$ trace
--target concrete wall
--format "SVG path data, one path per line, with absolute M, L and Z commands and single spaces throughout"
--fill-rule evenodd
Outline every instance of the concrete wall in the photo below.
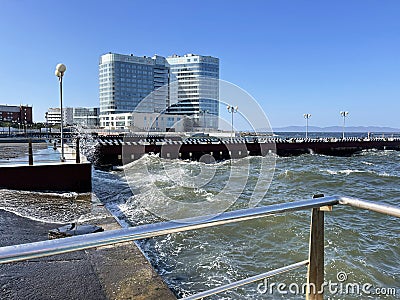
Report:
M 91 181 L 91 163 L 72 164 L 68 163 L 56 163 L 58 164 L 38 165 L 31 166 L 27 165 L 0 166 L 0 188 L 19 190 L 38 191 L 59 191 L 78 192 L 82 193 L 87 192 L 91 192 L 92 188 Z

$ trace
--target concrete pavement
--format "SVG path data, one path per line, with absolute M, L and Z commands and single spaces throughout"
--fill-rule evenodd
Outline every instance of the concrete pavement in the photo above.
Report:
M 73 300 L 83 299 L 87 300 L 126 299 L 177 299 L 158 275 L 134 243 L 128 242 L 120 244 L 37 259 L 22 262 L 5 264 L 0 265 L 0 299 L 4 300 L 13 299 L 17 300 L 30 299 L 66 299 Z M 6 246 L 43 240 L 47 239 L 47 231 L 62 225 L 43 223 L 20 217 L 12 213 L 0 209 L 0 246 Z M 106 230 L 119 228 L 118 222 L 107 212 L 109 217 L 100 219 L 95 225 L 101 226 Z M 96 204 L 95 209 L 104 214 L 106 210 L 102 205 Z

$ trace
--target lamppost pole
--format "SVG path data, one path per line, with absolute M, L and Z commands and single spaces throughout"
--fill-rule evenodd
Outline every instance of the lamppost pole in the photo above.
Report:
M 348 111 L 341 111 L 340 113 L 343 118 L 343 128 L 342 137 L 344 140 L 345 136 L 345 120 L 349 113 Z
M 62 91 L 62 79 L 64 74 L 66 70 L 66 66 L 63 64 L 59 64 L 56 66 L 55 75 L 59 78 L 60 94 L 60 110 L 61 108 L 60 115 L 60 119 L 61 127 L 60 125 L 61 135 L 61 161 L 63 162 L 65 161 L 64 150 L 63 130 L 63 114 Z
M 207 129 L 206 120 L 206 114 L 209 113 L 209 110 L 200 110 L 199 113 L 203 115 L 203 127 L 205 131 Z
M 234 129 L 233 122 L 233 114 L 237 112 L 238 110 L 238 106 L 232 106 L 228 105 L 227 108 L 228 112 L 232 113 L 231 114 L 231 138 L 233 138 Z
M 308 137 L 308 123 L 309 119 L 311 116 L 311 114 L 307 114 L 309 113 L 305 114 L 304 113 L 304 117 L 306 120 L 306 140 Z
M 61 75 L 59 78 L 60 96 L 60 124 L 61 122 L 60 131 L 61 131 L 60 135 L 61 141 L 61 161 L 63 162 L 65 161 L 64 150 L 64 146 L 63 131 L 63 127 L 64 123 L 63 118 L 63 101 L 62 85 L 62 81 L 63 77 Z

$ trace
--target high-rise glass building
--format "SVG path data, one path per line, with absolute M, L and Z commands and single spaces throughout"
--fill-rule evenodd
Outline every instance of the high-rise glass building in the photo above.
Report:
M 175 114 L 189 115 L 193 117 L 194 124 L 200 127 L 205 128 L 218 129 L 219 101 L 219 59 L 214 57 L 189 54 L 182 56 L 174 55 L 167 58 L 170 68 L 170 81 L 171 85 L 170 94 L 170 103 L 169 112 Z
M 219 96 L 219 59 L 214 57 L 189 54 L 182 56 L 173 55 L 167 58 L 161 56 L 145 57 L 108 53 L 100 57 L 99 66 L 100 101 L 100 126 L 109 126 L 113 127 L 111 122 L 112 118 L 108 115 L 130 113 L 134 111 L 144 113 L 161 113 L 187 116 L 194 128 L 217 129 L 218 125 L 219 106 L 218 102 Z
M 132 55 L 126 55 L 111 53 L 100 56 L 99 67 L 100 107 L 100 114 L 105 115 L 130 112 L 134 111 L 142 100 L 151 93 L 158 88 L 168 84 L 169 80 L 169 66 L 165 58 L 160 56 L 146 57 L 140 57 Z M 158 112 L 164 110 L 168 103 L 168 94 L 163 95 L 159 93 L 144 103 L 141 104 L 140 109 L 147 112 Z

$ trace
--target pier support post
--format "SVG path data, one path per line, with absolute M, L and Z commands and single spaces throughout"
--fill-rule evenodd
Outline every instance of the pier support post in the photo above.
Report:
M 28 157 L 29 165 L 33 165 L 33 156 L 32 141 L 33 140 L 29 139 L 28 146 Z
M 322 291 L 324 280 L 324 212 L 319 208 L 313 208 L 311 214 L 310 240 L 309 243 L 309 261 L 307 279 L 307 285 L 306 300 L 323 300 L 323 289 Z M 317 195 L 312 198 L 321 197 L 321 195 Z

